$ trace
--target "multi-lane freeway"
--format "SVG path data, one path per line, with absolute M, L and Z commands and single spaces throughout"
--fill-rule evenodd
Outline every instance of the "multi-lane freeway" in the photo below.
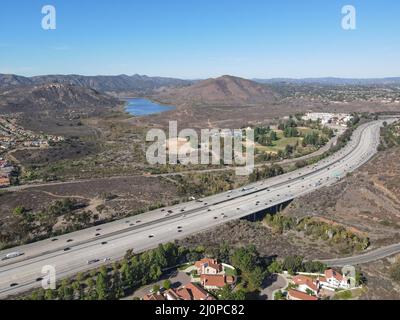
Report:
M 384 121 L 378 120 L 360 126 L 354 133 L 350 142 L 337 153 L 313 165 L 276 177 L 249 185 L 245 187 L 170 207 L 156 210 L 143 214 L 91 228 L 0 252 L 0 297 L 16 294 L 41 285 L 42 269 L 46 265 L 54 266 L 59 279 L 105 264 L 123 257 L 128 248 L 138 252 L 149 249 L 163 243 L 170 241 L 213 227 L 231 220 L 241 218 L 277 205 L 313 191 L 324 186 L 330 186 L 369 160 L 376 152 L 379 141 L 379 129 Z M 13 252 L 19 252 L 21 256 L 1 260 Z

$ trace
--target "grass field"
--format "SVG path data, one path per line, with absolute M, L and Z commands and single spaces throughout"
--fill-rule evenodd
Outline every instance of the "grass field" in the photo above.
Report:
M 281 151 L 285 150 L 286 146 L 289 145 L 295 146 L 297 142 L 300 146 L 301 145 L 303 138 L 301 137 L 285 137 L 283 131 L 281 130 L 275 130 L 277 129 L 273 130 L 277 133 L 278 140 L 274 141 L 272 146 L 263 146 L 257 143 L 256 144 L 256 149 L 261 152 L 277 154 L 280 150 Z M 305 127 L 298 127 L 297 130 L 303 135 L 313 131 L 315 130 Z M 315 148 L 304 148 L 302 153 L 306 154 L 315 151 Z

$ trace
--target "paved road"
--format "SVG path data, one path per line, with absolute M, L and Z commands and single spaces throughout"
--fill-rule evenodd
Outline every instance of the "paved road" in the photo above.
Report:
M 379 129 L 383 122 L 380 120 L 362 125 L 355 131 L 351 141 L 337 153 L 313 165 L 270 179 L 251 184 L 244 188 L 233 190 L 216 195 L 167 208 L 155 210 L 144 214 L 75 232 L 69 234 L 0 252 L 0 260 L 9 253 L 17 251 L 24 254 L 19 257 L 0 261 L 0 297 L 19 293 L 31 288 L 40 286 L 43 266 L 50 265 L 55 267 L 59 279 L 109 263 L 105 258 L 116 260 L 122 258 L 128 249 L 140 252 L 155 247 L 160 243 L 171 241 L 214 227 L 225 222 L 243 217 L 277 205 L 313 191 L 324 186 L 329 186 L 337 182 L 337 180 L 366 162 L 375 154 L 379 141 Z M 98 259 L 97 263 L 88 263 Z
M 277 274 L 271 274 L 264 282 L 262 288 L 260 292 L 260 298 L 264 300 L 274 300 L 274 296 L 277 291 L 285 288 L 288 286 L 288 282 L 284 276 Z
M 353 266 L 370 262 L 376 261 L 381 259 L 387 257 L 400 253 L 400 244 L 394 244 L 392 245 L 373 250 L 369 252 L 359 255 L 350 257 L 334 259 L 324 260 L 320 260 L 329 266 L 336 267 L 342 267 L 348 265 L 353 265 Z

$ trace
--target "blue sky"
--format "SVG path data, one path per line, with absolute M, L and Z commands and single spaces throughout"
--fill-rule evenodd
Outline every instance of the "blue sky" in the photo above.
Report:
M 72 73 L 89 75 L 106 74 L 141 74 L 187 78 L 205 78 L 228 74 L 250 78 L 339 76 L 344 77 L 373 77 L 400 76 L 400 1 L 394 0 L 186 0 L 0 0 L 0 73 L 14 73 L 24 75 L 53 74 L 67 74 Z M 341 8 L 349 3 L 357 8 L 357 30 L 346 31 L 341 28 Z M 46 31 L 41 28 L 41 7 L 48 4 L 54 5 L 57 11 L 57 30 Z

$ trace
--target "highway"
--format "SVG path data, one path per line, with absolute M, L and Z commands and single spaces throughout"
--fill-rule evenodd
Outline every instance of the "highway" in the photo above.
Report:
M 234 219 L 238 219 L 285 202 L 325 186 L 329 186 L 366 162 L 375 154 L 379 143 L 379 129 L 384 120 L 378 120 L 360 126 L 354 133 L 350 142 L 338 152 L 313 165 L 276 177 L 249 185 L 245 187 L 170 207 L 159 209 L 143 214 L 49 239 L 0 252 L 0 298 L 20 293 L 41 285 L 42 267 L 48 265 L 55 266 L 58 280 L 122 258 L 128 249 L 139 252 L 155 247 L 160 243 L 171 241 L 211 228 Z M 21 256 L 3 260 L 10 252 L 21 252 Z

